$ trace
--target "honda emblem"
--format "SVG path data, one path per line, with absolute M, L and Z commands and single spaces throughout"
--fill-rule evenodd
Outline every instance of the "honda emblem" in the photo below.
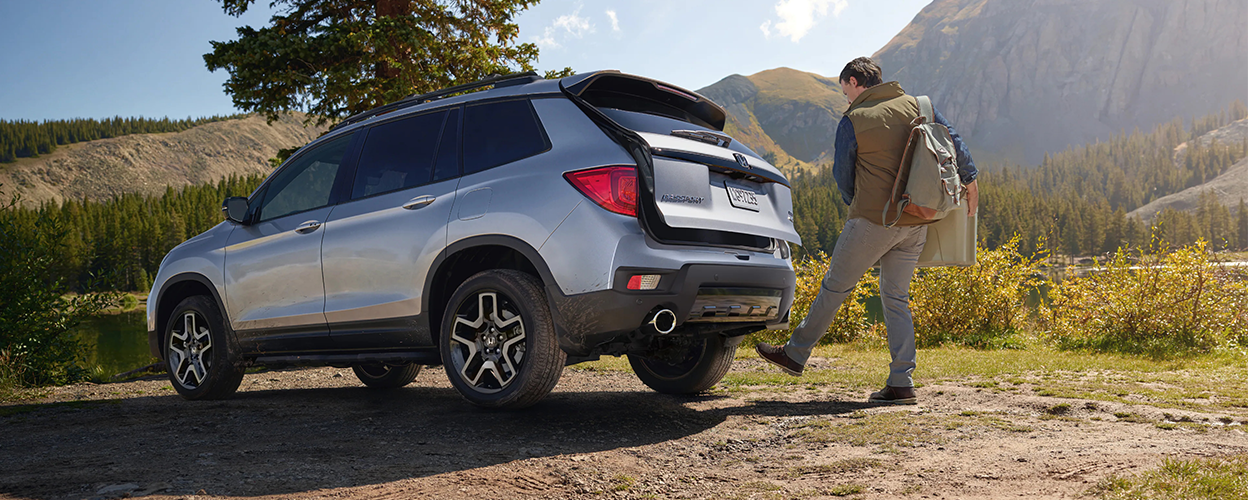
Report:
M 745 168 L 753 168 L 749 164 L 746 156 L 742 154 L 738 153 L 734 153 L 734 157 L 739 165 Z

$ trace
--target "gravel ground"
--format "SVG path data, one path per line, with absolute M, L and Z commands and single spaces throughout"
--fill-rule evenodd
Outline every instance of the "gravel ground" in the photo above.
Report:
M 163 375 L 115 384 L 82 384 L 58 388 L 40 400 L 0 405 L 0 498 L 332 498 L 1074 498 L 1088 495 L 1098 481 L 1112 474 L 1131 474 L 1157 466 L 1163 458 L 1248 454 L 1242 419 L 1129 405 L 997 392 L 952 383 L 923 387 L 918 406 L 876 406 L 863 403 L 865 395 L 817 388 L 723 387 L 704 397 L 674 397 L 653 393 L 628 372 L 567 369 L 556 390 L 534 408 L 511 412 L 482 410 L 466 404 L 450 386 L 441 368 L 426 368 L 408 388 L 383 392 L 362 387 L 349 369 L 319 368 L 249 373 L 236 397 L 225 401 L 187 402 L 175 395 Z M 772 370 L 755 359 L 741 359 L 733 370 Z M 1164 415 L 1181 423 L 1158 427 Z

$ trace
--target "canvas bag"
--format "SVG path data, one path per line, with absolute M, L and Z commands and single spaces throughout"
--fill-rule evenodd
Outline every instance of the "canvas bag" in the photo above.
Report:
M 959 175 L 954 143 L 947 127 L 935 122 L 932 104 L 928 96 L 916 96 L 921 114 L 912 121 L 913 125 L 891 195 L 882 213 L 882 222 L 885 227 L 893 227 L 905 212 L 922 219 L 932 221 L 943 219 L 949 212 L 961 206 L 960 199 L 963 189 Z M 898 200 L 898 193 L 903 178 L 907 179 L 904 192 Z M 897 200 L 895 216 L 890 218 L 893 200 Z

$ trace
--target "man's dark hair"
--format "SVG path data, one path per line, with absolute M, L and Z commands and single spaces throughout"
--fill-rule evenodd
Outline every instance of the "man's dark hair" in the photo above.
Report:
M 850 77 L 854 77 L 858 84 L 860 86 L 869 88 L 882 83 L 881 70 L 878 64 L 868 57 L 858 57 L 847 64 L 840 74 L 839 80 L 843 85 L 848 82 Z

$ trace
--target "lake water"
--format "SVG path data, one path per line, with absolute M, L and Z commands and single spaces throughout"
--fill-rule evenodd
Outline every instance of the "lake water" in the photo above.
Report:
M 141 310 L 118 314 L 108 314 L 92 317 L 82 322 L 77 328 L 76 335 L 84 346 L 85 367 L 99 366 L 106 377 L 145 366 L 158 360 L 150 355 L 147 339 L 145 312 Z

